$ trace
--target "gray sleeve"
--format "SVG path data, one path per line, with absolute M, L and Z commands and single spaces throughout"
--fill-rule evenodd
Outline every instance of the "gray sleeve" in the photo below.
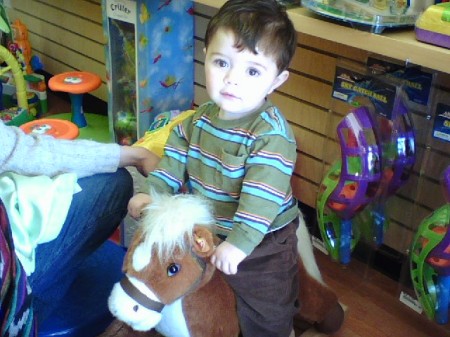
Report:
M 21 129 L 17 127 L 7 126 L 0 121 L 0 173 L 10 171 L 25 175 L 42 175 L 53 176 L 62 173 L 71 172 L 76 173 L 79 177 L 83 177 L 99 173 L 116 171 L 118 167 L 120 158 L 120 146 L 116 144 L 105 144 L 87 140 L 75 140 L 75 141 L 55 139 L 50 136 L 33 136 L 23 133 Z

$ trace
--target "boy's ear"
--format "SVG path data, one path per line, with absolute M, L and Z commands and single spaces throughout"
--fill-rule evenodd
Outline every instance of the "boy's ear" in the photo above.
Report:
M 270 94 L 276 89 L 282 85 L 288 78 L 289 77 L 289 73 L 288 70 L 284 70 L 275 78 L 271 88 L 268 93 L 269 94 Z

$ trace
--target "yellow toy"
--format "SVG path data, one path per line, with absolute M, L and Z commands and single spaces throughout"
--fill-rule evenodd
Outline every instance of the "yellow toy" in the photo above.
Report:
M 14 80 L 16 91 L 18 106 L 0 111 L 0 119 L 4 121 L 5 124 L 18 126 L 34 119 L 36 115 L 36 110 L 30 111 L 28 104 L 27 93 L 25 80 L 23 76 L 22 69 L 16 59 L 7 48 L 0 46 L 0 62 L 6 63 L 6 66 L 0 68 L 0 76 L 7 74 L 11 74 Z M 2 82 L 0 83 L 0 100 L 3 92 Z
M 163 112 L 157 116 L 147 132 L 145 133 L 143 137 L 136 142 L 133 146 L 138 146 L 143 147 L 151 151 L 160 157 L 162 157 L 164 152 L 164 147 L 171 132 L 176 125 L 193 114 L 196 110 L 186 110 L 178 114 L 176 111 Z M 175 117 L 171 116 L 176 113 Z
M 420 16 L 417 20 L 415 26 L 415 32 L 417 40 L 447 48 L 450 48 L 450 2 L 443 2 L 438 4 L 428 7 Z

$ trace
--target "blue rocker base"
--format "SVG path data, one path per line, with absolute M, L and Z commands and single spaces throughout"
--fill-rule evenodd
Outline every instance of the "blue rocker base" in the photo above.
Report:
M 38 328 L 38 337 L 45 337 L 59 336 L 70 337 L 93 337 L 102 333 L 110 324 L 113 320 L 113 316 L 110 313 L 107 304 L 107 300 L 114 284 L 122 278 L 123 274 L 121 270 L 125 252 L 124 248 L 108 240 L 91 256 L 86 260 L 73 284 L 64 298 L 60 307 L 56 308 L 54 313 Z

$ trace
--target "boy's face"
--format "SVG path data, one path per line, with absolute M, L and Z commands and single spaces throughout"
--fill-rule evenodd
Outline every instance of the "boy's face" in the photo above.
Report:
M 245 49 L 241 51 L 234 47 L 235 43 L 235 36 L 231 31 L 220 28 L 213 37 L 206 51 L 205 65 L 206 83 L 207 92 L 212 100 L 221 108 L 220 117 L 224 119 L 236 119 L 250 114 L 262 106 L 265 100 L 266 96 L 286 81 L 289 73 L 285 70 L 280 74 L 273 56 L 267 56 L 260 52 L 256 55 L 250 51 Z

